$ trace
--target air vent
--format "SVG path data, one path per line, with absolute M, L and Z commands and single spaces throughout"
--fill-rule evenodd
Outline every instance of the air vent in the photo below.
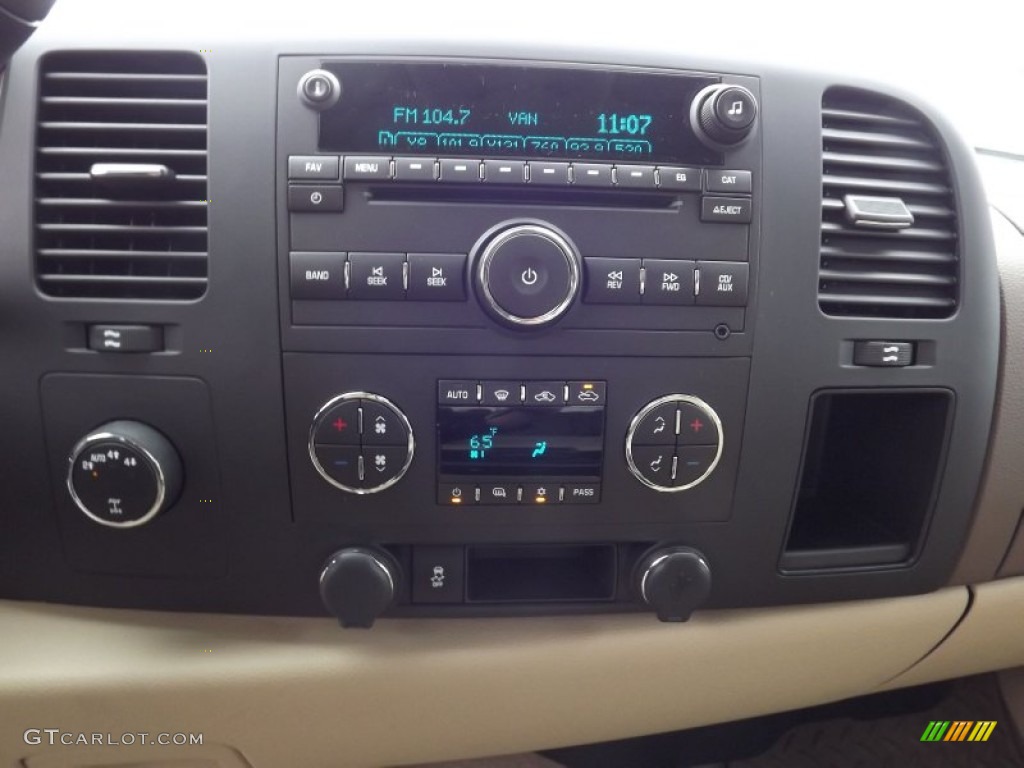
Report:
M 51 296 L 120 299 L 191 300 L 204 295 L 207 280 L 207 80 L 205 62 L 194 54 L 78 52 L 49 54 L 41 70 L 35 189 L 37 282 L 42 292 Z
M 959 264 L 956 207 L 943 150 L 932 129 L 921 115 L 902 102 L 861 90 L 834 88 L 825 93 L 822 106 L 823 164 L 819 306 L 828 315 L 912 318 L 943 318 L 951 316 L 957 308 Z

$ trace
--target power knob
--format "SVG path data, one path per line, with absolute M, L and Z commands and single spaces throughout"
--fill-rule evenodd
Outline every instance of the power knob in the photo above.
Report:
M 753 131 L 758 111 L 758 106 L 755 97 L 747 88 L 736 85 L 713 85 L 700 91 L 691 105 L 691 122 L 699 138 L 706 144 L 714 148 L 722 149 L 737 145 L 744 141 Z
M 644 556 L 638 564 L 635 575 L 635 587 L 642 601 L 654 609 L 659 620 L 665 622 L 680 622 L 688 620 L 693 611 L 705 602 L 710 593 L 711 583 L 710 567 L 702 554 L 697 550 L 683 545 L 655 549 Z
M 93 522 L 112 528 L 131 528 L 144 525 L 171 506 L 179 495 L 183 480 L 182 464 L 175 448 L 165 436 L 148 425 L 136 421 L 120 420 L 102 425 L 80 440 L 71 451 L 66 484 L 74 504 Z
M 342 87 L 338 77 L 328 70 L 320 69 L 314 69 L 304 74 L 300 79 L 298 85 L 298 94 L 300 99 L 308 108 L 318 111 L 326 110 L 338 102 L 342 93 Z
M 397 592 L 399 577 L 399 566 L 390 555 L 382 550 L 366 547 L 350 547 L 339 550 L 329 557 L 321 572 L 319 583 L 321 599 L 326 607 L 338 620 L 341 626 L 347 628 L 370 628 L 376 619 L 391 605 Z

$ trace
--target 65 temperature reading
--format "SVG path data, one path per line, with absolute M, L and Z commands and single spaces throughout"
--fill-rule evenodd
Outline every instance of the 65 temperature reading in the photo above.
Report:
M 596 133 L 610 135 L 624 135 L 639 136 L 646 135 L 653 119 L 650 114 L 627 114 L 621 115 L 614 113 L 600 113 L 597 117 L 598 125 Z

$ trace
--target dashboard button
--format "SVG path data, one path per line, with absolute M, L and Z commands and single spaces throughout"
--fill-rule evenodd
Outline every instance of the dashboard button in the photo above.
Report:
M 346 258 L 346 253 L 291 252 L 290 257 L 290 274 L 291 296 L 292 300 L 321 300 L 344 299 L 346 295 L 344 270 Z
M 691 261 L 644 259 L 644 290 L 642 300 L 644 304 L 678 305 L 694 304 L 694 271 L 695 263 Z
M 548 506 L 560 503 L 560 490 L 558 484 L 544 483 L 532 483 L 523 486 L 521 503 L 525 505 L 540 506 Z
M 362 452 L 364 488 L 374 488 L 388 483 L 400 475 L 409 457 L 408 451 L 405 447 L 383 446 L 364 446 Z
M 633 432 L 633 443 L 638 446 L 649 445 L 661 446 L 660 445 L 674 446 L 676 442 L 677 408 L 675 403 L 667 403 L 650 410 L 637 424 Z
M 853 363 L 858 366 L 881 367 L 905 367 L 913 364 L 915 347 L 914 342 L 870 341 L 856 341 L 854 344 Z
M 623 304 L 637 304 L 641 302 L 640 286 L 641 261 L 637 259 L 592 257 L 586 257 L 584 261 L 586 280 L 585 302 L 590 303 Z
M 408 253 L 409 277 L 407 299 L 418 301 L 462 301 L 466 299 L 465 282 L 465 271 L 467 258 L 465 254 L 436 254 Z
M 659 167 L 658 172 L 659 185 L 662 189 L 682 191 L 701 191 L 701 170 L 696 168 L 670 167 Z
M 562 496 L 563 503 L 572 504 L 592 504 L 600 502 L 600 484 L 596 483 L 578 483 L 565 485 Z
M 340 185 L 322 185 L 288 184 L 288 207 L 291 212 L 341 212 L 344 207 L 344 199 L 343 190 Z
M 362 400 L 362 442 L 364 446 L 371 445 L 383 445 L 404 446 L 408 444 L 409 434 L 397 412 L 391 408 L 371 400 Z
M 288 156 L 288 178 L 293 179 L 337 181 L 339 177 L 339 158 L 335 156 L 312 156 L 303 155 L 299 156 Z
M 474 405 L 478 403 L 476 381 L 456 380 L 439 380 L 438 385 L 438 403 L 449 405 Z
M 378 180 L 386 180 L 391 178 L 391 161 L 389 157 L 367 156 L 345 156 L 344 161 L 344 179 L 349 180 L 359 181 Z
M 313 440 L 316 445 L 333 444 L 358 445 L 360 441 L 359 402 L 354 400 L 348 400 L 334 406 L 319 416 L 315 425 Z
M 438 504 L 445 506 L 464 506 L 476 504 L 475 493 L 475 486 L 471 484 L 455 483 L 440 483 L 438 490 Z
M 675 487 L 683 487 L 692 485 L 700 481 L 712 466 L 719 451 L 718 446 L 681 446 L 677 450 L 676 474 L 674 482 Z
M 526 383 L 525 403 L 529 405 L 544 406 L 561 406 L 565 403 L 564 396 L 565 382 L 553 381 L 533 381 Z
M 706 196 L 702 198 L 701 220 L 706 222 L 727 223 L 749 223 L 752 218 L 752 200 L 748 198 L 714 197 Z
M 353 253 L 349 255 L 350 271 L 350 297 L 354 299 L 389 300 L 401 300 L 404 296 L 403 276 L 404 254 L 390 253 Z
M 679 406 L 679 426 L 678 445 L 717 445 L 719 441 L 719 435 L 715 420 L 706 410 L 691 403 L 681 402 Z
M 747 170 L 712 170 L 707 171 L 706 183 L 708 191 L 713 192 L 738 193 L 752 193 L 752 173 Z
M 89 326 L 88 335 L 88 346 L 90 350 L 108 353 L 142 353 L 164 350 L 163 328 L 153 325 L 97 324 Z
M 464 598 L 464 583 L 465 563 L 464 548 L 456 546 L 415 546 L 413 550 L 413 563 L 411 579 L 413 603 L 462 603 Z
M 529 184 L 534 185 L 559 185 L 563 186 L 569 184 L 569 163 L 558 162 L 532 161 L 528 163 L 529 175 Z
M 482 385 L 482 403 L 489 406 L 516 405 L 521 403 L 521 383 L 517 381 L 484 381 Z
M 348 488 L 357 489 L 362 488 L 362 478 L 360 474 L 360 449 L 356 446 L 342 446 L 316 445 L 315 450 L 316 458 L 324 472 L 335 482 Z
M 657 486 L 671 487 L 673 479 L 673 461 L 675 448 L 674 444 L 663 446 L 640 446 L 634 445 L 632 449 L 632 460 L 641 476 L 649 482 Z
M 395 157 L 394 162 L 394 179 L 400 181 L 434 181 L 436 177 L 436 159 L 428 157 Z
M 613 186 L 612 166 L 608 164 L 573 163 L 573 181 L 575 185 L 587 187 L 609 187 Z
M 577 381 L 568 383 L 568 404 L 576 406 L 604 406 L 606 401 L 606 382 L 600 381 Z
M 457 182 L 476 183 L 481 181 L 481 161 L 477 159 L 470 159 L 443 159 L 439 160 L 440 172 L 440 181 L 445 182 Z
M 696 304 L 706 306 L 745 306 L 748 298 L 749 267 L 747 263 L 739 262 L 697 262 L 699 274 L 699 292 L 696 298 Z
M 482 484 L 480 488 L 480 504 L 493 505 L 514 504 L 518 503 L 518 487 L 514 484 Z
M 526 165 L 524 161 L 511 161 L 491 159 L 483 160 L 484 182 L 491 184 L 522 184 L 526 182 Z
M 656 185 L 655 170 L 653 166 L 631 165 L 617 165 L 615 177 L 617 186 L 629 188 L 648 188 L 653 189 Z
M 742 131 L 750 126 L 754 121 L 757 110 L 757 104 L 752 94 L 745 88 L 737 86 L 729 86 L 722 89 L 715 95 L 714 104 L 714 113 L 721 126 L 733 131 Z

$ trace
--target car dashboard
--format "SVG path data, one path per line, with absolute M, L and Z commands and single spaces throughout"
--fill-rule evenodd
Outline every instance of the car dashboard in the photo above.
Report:
M 910 91 L 864 78 L 659 45 L 571 46 L 514 25 L 462 35 L 423 32 L 409 16 L 385 31 L 363 10 L 317 8 L 313 26 L 255 15 L 243 34 L 224 10 L 192 26 L 190 12 L 141 29 L 147 15 L 130 3 L 103 2 L 88 11 L 61 3 L 4 70 L 0 108 L 0 342 L 5 440 L 0 449 L 0 615 L 5 625 L 0 673 L 1 755 L 34 766 L 91 766 L 101 751 L 32 751 L 20 734 L 58 711 L 68 730 L 101 731 L 175 722 L 209 736 L 189 754 L 219 766 L 288 764 L 295 745 L 276 738 L 273 723 L 304 723 L 303 765 L 400 764 L 565 745 L 715 723 L 1022 663 L 1012 619 L 1024 587 L 1021 458 L 1021 221 L 990 206 L 974 152 L 944 115 Z M 136 753 L 111 749 L 111 766 Z

